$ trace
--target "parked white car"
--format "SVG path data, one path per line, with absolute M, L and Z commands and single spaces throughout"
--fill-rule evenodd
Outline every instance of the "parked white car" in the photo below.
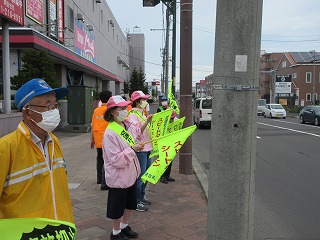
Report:
M 264 117 L 268 117 L 273 118 L 277 117 L 278 118 L 286 118 L 286 111 L 281 104 L 266 104 L 264 109 L 263 112 Z
M 211 127 L 212 109 L 212 97 L 209 97 L 205 98 L 199 98 L 193 101 L 193 120 L 195 124 L 196 124 L 198 128 L 205 126 Z
M 266 99 L 258 99 L 257 102 L 257 112 L 258 116 L 261 115 L 263 115 L 263 110 L 265 106 L 267 103 L 266 104 Z

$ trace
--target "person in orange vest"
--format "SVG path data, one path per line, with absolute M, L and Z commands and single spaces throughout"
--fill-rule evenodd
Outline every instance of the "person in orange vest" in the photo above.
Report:
M 127 107 L 127 111 L 129 112 L 132 108 L 132 102 L 128 101 L 130 102 Z M 123 99 L 127 101 L 127 98 L 124 96 L 122 96 Z
M 112 96 L 112 92 L 107 90 L 106 91 L 102 91 L 100 94 L 100 100 L 102 104 L 94 110 L 92 117 L 92 126 L 91 149 L 93 149 L 95 145 L 97 152 L 96 162 L 97 180 L 97 184 L 101 184 L 100 190 L 108 190 L 108 186 L 107 186 L 105 181 L 104 162 L 102 154 L 102 140 L 104 132 L 108 125 L 108 123 L 104 118 L 104 113 L 105 113 L 107 109 L 107 105 L 106 104 L 111 96 Z

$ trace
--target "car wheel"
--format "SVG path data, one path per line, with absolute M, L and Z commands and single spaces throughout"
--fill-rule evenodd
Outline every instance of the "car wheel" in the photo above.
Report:
M 286 119 L 286 117 L 283 117 L 283 119 Z
M 300 122 L 301 124 L 305 123 L 304 119 L 302 115 L 301 114 L 299 120 L 300 118 Z
M 319 126 L 319 121 L 318 117 L 316 117 L 314 123 L 315 121 L 315 125 Z

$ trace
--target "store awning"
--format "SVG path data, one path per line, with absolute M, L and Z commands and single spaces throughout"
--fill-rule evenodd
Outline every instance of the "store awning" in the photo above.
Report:
M 110 81 L 121 82 L 116 75 L 104 68 L 82 57 L 73 51 L 69 49 L 61 44 L 33 29 L 27 28 L 10 28 L 10 34 L 9 38 L 10 44 L 10 48 L 15 48 L 19 49 L 30 48 L 47 51 L 49 55 L 53 56 L 58 62 L 67 66 L 75 68 L 81 70 L 90 74 Z M 0 30 L 0 45 L 2 48 L 2 30 Z

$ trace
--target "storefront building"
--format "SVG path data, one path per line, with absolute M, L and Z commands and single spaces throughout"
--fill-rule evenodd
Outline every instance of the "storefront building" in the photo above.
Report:
M 115 94 L 121 94 L 123 82 L 129 79 L 129 44 L 126 36 L 122 31 L 106 2 L 99 0 L 23 0 L 6 0 L 0 2 L 1 7 L 0 18 L 2 18 L 0 24 L 4 21 L 10 20 L 9 30 L 10 52 L 10 76 L 16 75 L 21 65 L 21 55 L 25 49 L 34 49 L 43 50 L 49 53 L 53 57 L 56 67 L 56 74 L 57 80 L 61 80 L 61 86 L 81 85 L 93 87 L 99 91 L 109 89 Z M 0 80 L 1 95 L 3 91 L 3 76 L 1 73 Z M 2 43 L 3 34 L 1 28 L 0 42 Z

